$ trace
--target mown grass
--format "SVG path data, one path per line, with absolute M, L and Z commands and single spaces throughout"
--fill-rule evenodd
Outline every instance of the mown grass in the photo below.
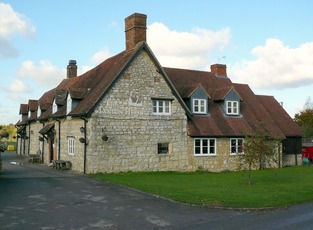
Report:
M 149 193 L 171 199 L 180 202 L 191 204 L 223 207 L 250 208 L 275 207 L 288 206 L 309 201 L 313 201 L 313 167 L 298 166 L 300 167 L 290 167 L 279 169 L 271 169 L 252 171 L 252 184 L 248 185 L 248 172 L 224 172 L 220 173 L 200 172 L 185 173 L 175 172 L 156 172 L 136 173 L 132 172 L 111 174 L 95 174 L 89 175 L 103 180 L 137 189 Z

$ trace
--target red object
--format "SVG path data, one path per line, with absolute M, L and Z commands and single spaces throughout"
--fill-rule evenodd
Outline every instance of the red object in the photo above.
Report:
M 308 160 L 313 161 L 313 146 L 309 146 L 311 147 L 302 147 L 302 158 L 306 157 Z

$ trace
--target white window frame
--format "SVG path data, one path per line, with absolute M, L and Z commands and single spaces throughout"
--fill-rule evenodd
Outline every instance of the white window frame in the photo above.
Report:
M 70 95 L 68 95 L 66 109 L 66 111 L 67 109 L 66 114 L 69 114 L 72 110 L 72 97 L 71 99 Z
M 229 115 L 239 115 L 239 102 L 237 101 L 226 101 L 226 113 Z
M 243 145 L 244 147 L 244 139 L 242 138 L 230 138 L 230 155 L 239 155 L 244 154 Z M 242 151 L 240 153 L 240 147 Z M 239 142 L 241 142 L 241 146 L 240 144 Z M 235 142 L 235 144 L 232 143 Z M 235 151 L 232 150 L 235 149 Z
M 54 99 L 52 109 L 52 114 L 56 113 L 58 111 L 58 107 L 55 101 Z
M 207 110 L 207 101 L 204 99 L 193 99 L 193 113 L 198 114 L 205 114 Z
M 170 115 L 171 113 L 171 100 L 167 100 L 153 99 L 152 102 L 152 113 L 156 115 Z
M 217 149 L 216 148 L 216 138 L 195 138 L 194 141 L 194 155 L 197 156 L 216 156 Z M 211 143 L 213 140 L 214 142 L 214 144 L 212 146 Z M 197 141 L 200 141 L 199 145 L 197 145 Z M 198 153 L 197 149 L 198 147 L 200 151 Z M 213 148 L 214 151 L 210 151 L 213 150 L 210 148 Z
M 37 117 L 38 119 L 41 115 L 41 113 L 40 104 L 37 109 Z
M 75 137 L 69 136 L 68 138 L 67 136 L 68 146 L 68 155 L 73 156 L 75 155 Z

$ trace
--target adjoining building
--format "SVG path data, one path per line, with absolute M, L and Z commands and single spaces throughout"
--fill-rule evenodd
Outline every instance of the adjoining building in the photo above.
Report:
M 210 72 L 185 69 L 162 67 L 146 42 L 146 15 L 136 13 L 125 18 L 126 50 L 106 60 L 81 76 L 77 76 L 77 64 L 75 60 L 70 60 L 67 67 L 67 77 L 58 86 L 43 94 L 39 100 L 29 100 L 28 104 L 21 104 L 20 111 L 21 119 L 18 123 L 18 154 L 26 155 L 33 154 L 40 150 L 43 163 L 49 164 L 53 160 L 61 159 L 71 161 L 73 170 L 86 173 L 132 171 L 193 171 L 200 169 L 214 171 L 233 170 L 237 169 L 237 157 L 241 154 L 245 136 L 253 132 L 261 126 L 275 138 L 282 139 L 282 144 L 278 154 L 282 154 L 281 165 L 297 157 L 301 158 L 301 144 L 302 132 L 283 108 L 272 96 L 255 95 L 248 85 L 233 83 L 227 74 L 226 64 L 212 64 Z

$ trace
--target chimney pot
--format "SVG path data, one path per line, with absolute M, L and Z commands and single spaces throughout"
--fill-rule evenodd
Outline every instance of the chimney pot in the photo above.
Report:
M 135 13 L 125 18 L 125 26 L 126 46 L 126 50 L 132 49 L 140 42 L 145 42 L 146 40 L 146 20 L 147 16 L 144 14 Z
M 74 77 L 78 76 L 77 75 L 77 64 L 76 60 L 69 60 L 69 62 L 67 66 L 67 77 L 68 79 Z
M 211 66 L 211 71 L 214 75 L 215 74 L 216 77 L 227 77 L 227 70 L 226 72 L 227 66 L 223 64 L 214 64 L 212 65 Z

